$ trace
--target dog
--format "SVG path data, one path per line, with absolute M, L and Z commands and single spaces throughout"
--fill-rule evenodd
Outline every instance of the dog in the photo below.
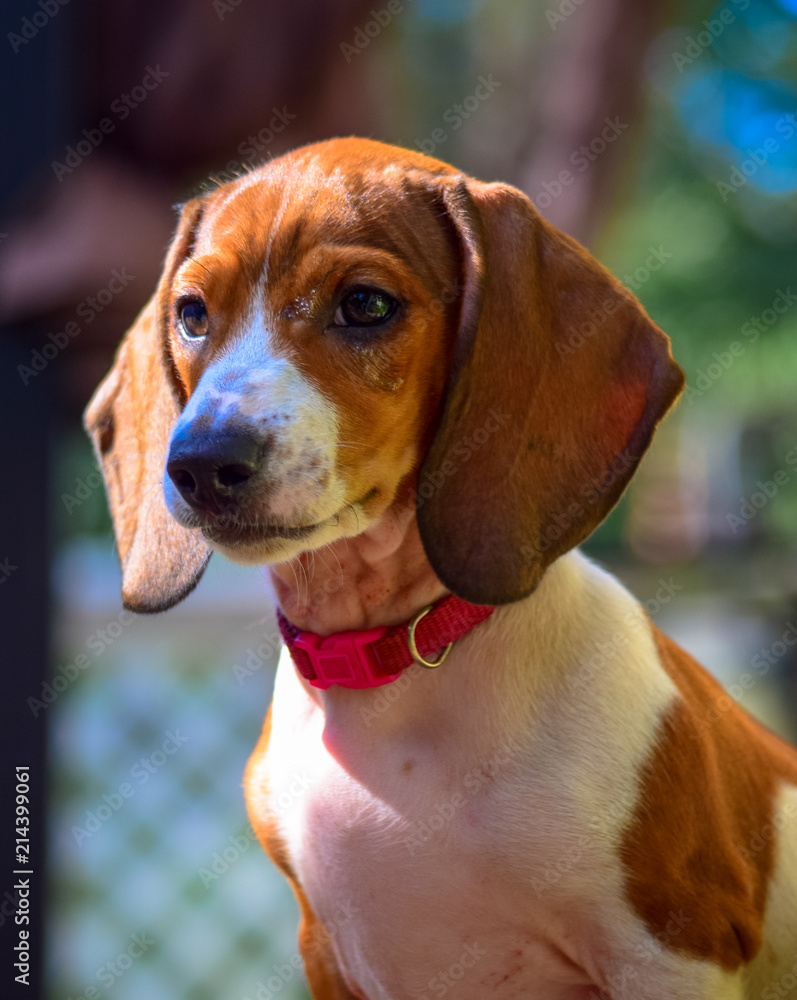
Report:
M 797 752 L 747 715 L 691 657 L 662 635 L 628 591 L 576 549 L 615 505 L 684 381 L 666 338 L 630 292 L 574 241 L 547 224 L 520 190 L 478 181 L 435 159 L 370 140 L 344 137 L 298 149 L 186 203 L 155 294 L 121 344 L 113 367 L 88 407 L 86 421 L 103 467 L 123 574 L 123 604 L 136 612 L 164 611 L 190 593 L 214 550 L 239 563 L 269 565 L 285 644 L 262 736 L 246 768 L 245 793 L 251 821 L 265 849 L 291 883 L 301 908 L 300 946 L 311 991 L 318 1000 L 422 998 L 576 1000 L 725 1000 L 797 996 Z

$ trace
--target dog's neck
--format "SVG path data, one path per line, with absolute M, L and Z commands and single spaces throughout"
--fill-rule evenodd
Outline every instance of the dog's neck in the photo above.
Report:
M 349 630 L 369 629 L 379 625 L 394 625 L 410 619 L 423 607 L 444 596 L 447 591 L 434 572 L 426 557 L 420 538 L 414 507 L 403 498 L 393 503 L 378 522 L 355 537 L 342 539 L 317 551 L 304 553 L 292 560 L 269 567 L 277 599 L 286 617 L 300 629 L 323 635 Z

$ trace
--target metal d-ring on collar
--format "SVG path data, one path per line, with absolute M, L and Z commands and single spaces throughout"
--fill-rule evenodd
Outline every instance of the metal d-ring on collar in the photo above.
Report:
M 433 669 L 441 665 L 447 656 L 453 646 L 453 642 L 448 644 L 443 650 L 436 661 L 429 661 L 422 657 L 417 648 L 415 637 L 415 633 L 417 626 L 423 617 L 429 613 L 432 609 L 433 605 L 430 604 L 421 610 L 414 618 L 408 627 L 408 643 L 410 652 L 414 660 L 422 666 L 428 669 Z

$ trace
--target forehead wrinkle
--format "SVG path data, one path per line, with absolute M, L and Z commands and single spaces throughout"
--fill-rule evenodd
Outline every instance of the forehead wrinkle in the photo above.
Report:
M 262 220 L 269 217 L 264 211 L 255 191 L 256 183 L 255 178 L 241 190 L 234 191 L 209 212 L 197 241 L 204 247 L 206 254 L 215 254 L 222 250 L 236 261 L 249 287 L 255 287 L 261 271 Z M 248 195 L 250 203 L 243 206 L 236 203 L 239 197 Z
M 339 234 L 343 243 L 351 239 L 351 220 L 359 212 L 346 196 L 344 206 L 340 206 L 341 196 L 347 194 L 340 186 L 330 183 L 330 176 L 311 166 L 310 177 L 306 174 L 289 176 L 281 191 L 281 201 L 269 232 L 261 277 L 264 286 L 270 278 L 276 280 L 297 265 L 304 241 L 308 250 L 318 245 L 319 239 L 306 238 L 310 227 L 314 222 L 327 243 L 329 233 Z M 323 199 L 323 208 L 318 207 L 324 195 L 330 195 L 331 199 Z M 291 218 L 289 213 L 298 206 L 300 210 Z
M 429 243 L 429 226 L 419 227 L 408 202 L 433 209 L 428 189 L 415 176 L 408 176 L 402 164 L 358 165 L 354 168 L 324 162 L 314 150 L 311 155 L 289 162 L 272 161 L 232 183 L 232 189 L 210 207 L 204 228 L 212 244 L 219 231 L 231 241 L 246 277 L 263 288 L 296 266 L 304 243 L 307 249 L 323 244 L 345 246 L 361 243 L 422 264 L 427 271 L 437 255 L 437 239 Z M 257 225 L 267 228 L 267 235 L 253 228 Z M 239 204 L 242 196 L 250 202 L 244 207 Z M 311 227 L 318 231 L 315 238 L 307 230 Z M 229 214 L 235 210 L 237 216 L 228 221 Z
M 390 226 L 375 212 L 369 217 L 358 208 L 355 212 L 335 211 L 325 202 L 323 214 L 320 209 L 314 217 L 310 210 L 315 204 L 302 209 L 302 213 L 290 220 L 281 219 L 281 226 L 272 231 L 269 242 L 268 272 L 271 284 L 296 270 L 302 257 L 310 253 L 327 249 L 358 249 L 365 253 L 369 250 L 378 250 L 397 258 L 404 259 L 413 254 L 417 255 L 423 248 L 423 238 L 413 232 L 412 226 L 408 226 L 409 240 L 397 230 L 395 214 L 389 217 Z M 318 193 L 314 193 L 313 202 L 318 201 Z
M 298 251 L 302 237 L 322 195 L 338 186 L 330 184 L 330 175 L 319 168 L 312 159 L 302 171 L 281 171 L 282 184 L 280 205 L 274 216 L 267 243 L 262 275 L 264 285 L 273 267 L 277 270 L 276 261 L 272 259 L 278 254 L 287 260 L 281 260 L 279 270 L 283 271 L 290 266 Z M 300 205 L 300 212 L 293 221 L 286 221 L 289 209 Z M 325 228 L 331 224 L 330 211 L 328 206 L 323 214 L 323 224 Z M 342 190 L 332 190 L 339 199 Z M 339 213 L 335 213 L 334 220 L 339 221 Z M 346 205 L 350 215 L 353 206 Z M 284 236 L 284 243 L 279 239 Z
M 281 192 L 281 199 L 277 210 L 272 219 L 271 227 L 268 236 L 262 268 L 260 274 L 260 282 L 264 287 L 267 283 L 269 274 L 271 253 L 278 233 L 283 221 L 290 200 L 287 198 L 286 185 L 283 185 Z

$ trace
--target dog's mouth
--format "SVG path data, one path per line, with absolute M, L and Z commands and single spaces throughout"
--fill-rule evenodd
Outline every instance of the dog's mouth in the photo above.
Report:
M 263 519 L 251 520 L 232 512 L 217 517 L 198 526 L 202 534 L 209 543 L 219 545 L 232 549 L 261 545 L 270 541 L 304 541 L 322 529 L 334 528 L 341 525 L 341 518 L 349 511 L 357 522 L 366 504 L 378 494 L 378 490 L 374 487 L 361 499 L 352 503 L 346 503 L 334 514 L 318 522 L 297 525 L 273 520 Z
M 326 521 L 312 524 L 291 526 L 286 524 L 266 522 L 251 523 L 234 521 L 227 519 L 220 523 L 205 524 L 201 529 L 202 535 L 210 542 L 231 547 L 251 545 L 270 540 L 284 540 L 303 541 L 323 525 L 335 522 L 333 518 Z

